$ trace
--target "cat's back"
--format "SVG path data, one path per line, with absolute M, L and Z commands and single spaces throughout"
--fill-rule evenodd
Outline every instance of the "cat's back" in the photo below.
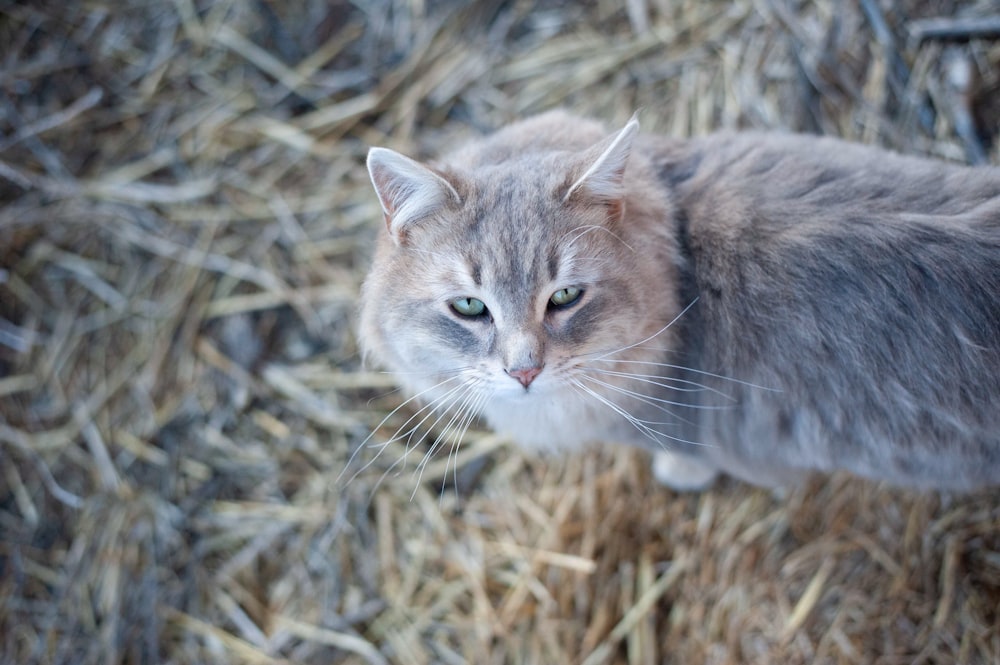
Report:
M 744 208 L 755 207 L 770 211 L 777 206 L 775 219 L 789 223 L 809 222 L 819 214 L 820 218 L 886 214 L 935 216 L 987 226 L 1000 227 L 1000 167 L 970 167 L 932 159 L 910 156 L 830 137 L 764 132 L 722 132 L 686 141 L 657 140 L 650 145 L 662 176 L 677 195 L 691 202 L 712 198 Z M 793 220 L 796 212 L 809 211 L 808 219 Z
M 745 464 L 838 467 L 840 461 L 857 473 L 915 485 L 969 487 L 993 483 L 1000 475 L 1000 233 L 1000 169 L 963 167 L 825 138 L 748 133 L 657 144 L 656 161 L 664 187 L 671 192 L 698 302 L 701 369 L 776 389 L 766 394 L 747 388 L 739 397 L 742 406 L 723 415 L 705 415 L 702 426 L 729 444 Z
M 897 282 L 902 294 L 921 285 L 915 275 L 925 275 L 926 283 L 960 290 L 953 295 L 975 296 L 981 313 L 1000 320 L 1000 168 L 965 166 L 904 155 L 828 137 L 749 132 L 713 135 L 688 141 L 658 144 L 656 163 L 662 182 L 670 193 L 685 233 L 707 270 L 725 282 L 735 270 L 747 276 L 764 275 L 795 277 L 789 284 L 825 292 L 833 290 L 830 283 L 811 283 L 837 273 L 836 285 L 855 287 L 851 293 L 864 293 L 879 280 Z M 1000 346 L 1000 325 L 992 333 L 990 346 Z

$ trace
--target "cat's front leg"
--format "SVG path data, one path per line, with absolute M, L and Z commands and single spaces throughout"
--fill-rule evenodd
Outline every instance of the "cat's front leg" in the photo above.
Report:
M 698 491 L 706 489 L 712 485 L 719 472 L 716 468 L 708 463 L 689 456 L 668 451 L 653 452 L 653 473 L 658 482 L 678 491 Z

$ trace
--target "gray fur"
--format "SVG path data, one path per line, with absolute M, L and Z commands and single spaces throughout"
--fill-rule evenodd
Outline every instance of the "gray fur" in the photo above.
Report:
M 700 302 L 683 335 L 697 367 L 781 391 L 764 391 L 716 380 L 710 382 L 737 400 L 730 412 L 705 413 L 689 435 L 720 444 L 718 449 L 696 449 L 722 469 L 749 479 L 777 471 L 844 469 L 900 484 L 964 489 L 1000 483 L 1000 171 L 994 168 L 973 169 L 906 157 L 827 138 L 746 134 L 716 136 L 684 143 L 658 142 L 658 166 L 686 227 L 690 277 Z
M 1000 484 L 1000 168 L 968 168 L 908 157 L 827 138 L 747 133 L 678 141 L 644 135 L 633 141 L 635 125 L 608 137 L 596 123 L 557 112 L 523 121 L 454 153 L 423 173 L 385 150 L 369 161 L 387 220 L 362 298 L 362 341 L 367 351 L 456 431 L 476 413 L 523 444 L 551 448 L 608 439 L 669 452 L 690 477 L 669 479 L 676 486 L 700 485 L 717 469 L 758 484 L 784 483 L 803 472 L 843 470 L 907 486 L 961 489 Z M 475 321 L 456 316 L 447 303 L 461 297 L 481 298 L 490 310 Z M 581 301 L 560 309 L 547 302 L 556 289 L 582 287 Z M 505 373 L 531 364 L 542 369 L 534 383 L 524 387 Z M 421 212 L 402 223 L 391 213 L 409 208 Z

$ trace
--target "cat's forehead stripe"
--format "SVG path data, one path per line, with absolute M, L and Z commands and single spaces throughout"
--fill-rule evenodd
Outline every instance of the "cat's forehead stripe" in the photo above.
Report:
M 554 247 L 550 247 L 549 250 L 547 264 L 550 280 L 554 281 L 559 273 L 560 259 L 557 249 Z
M 544 178 L 526 179 L 524 173 L 508 168 L 491 168 L 480 174 L 467 201 L 466 224 L 460 240 L 463 245 L 464 271 L 475 287 L 494 289 L 494 295 L 511 295 L 511 305 L 523 305 L 525 298 L 533 298 L 543 282 L 554 282 L 567 277 L 567 262 L 575 262 L 574 234 L 561 223 L 565 211 Z
M 464 258 L 462 270 L 478 288 L 485 284 L 495 282 L 519 289 L 529 289 L 537 286 L 544 279 L 554 283 L 564 272 L 564 263 L 572 258 L 573 252 L 568 257 L 559 245 L 547 243 L 537 228 L 531 228 L 532 222 L 525 220 L 520 224 L 510 226 L 491 238 L 483 238 L 478 232 L 470 236 Z M 500 252 L 495 248 L 504 248 Z

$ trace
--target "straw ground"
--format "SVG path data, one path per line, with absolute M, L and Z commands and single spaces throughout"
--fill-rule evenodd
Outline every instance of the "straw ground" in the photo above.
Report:
M 393 446 L 349 483 L 338 479 L 361 445 L 351 477 L 374 452 L 362 441 L 381 442 L 413 412 L 404 409 L 378 425 L 402 400 L 382 374 L 361 366 L 353 331 L 356 298 L 379 215 L 362 166 L 368 145 L 386 145 L 419 156 L 531 113 L 560 105 L 619 124 L 641 107 L 645 129 L 683 136 L 728 126 L 823 132 L 959 162 L 997 162 L 998 9 L 994 3 L 941 0 L 636 0 L 620 3 L 406 1 L 0 1 L 0 633 L 0 661 L 8 663 L 990 663 L 1000 661 L 1000 509 L 995 491 L 967 497 L 911 494 L 843 477 L 817 480 L 782 499 L 729 481 L 704 494 L 677 495 L 654 484 L 642 453 L 610 448 L 550 460 L 522 454 L 484 431 L 470 431 L 456 456 L 437 455 L 417 479 L 416 464 L 428 441 L 392 470 L 405 451 Z

